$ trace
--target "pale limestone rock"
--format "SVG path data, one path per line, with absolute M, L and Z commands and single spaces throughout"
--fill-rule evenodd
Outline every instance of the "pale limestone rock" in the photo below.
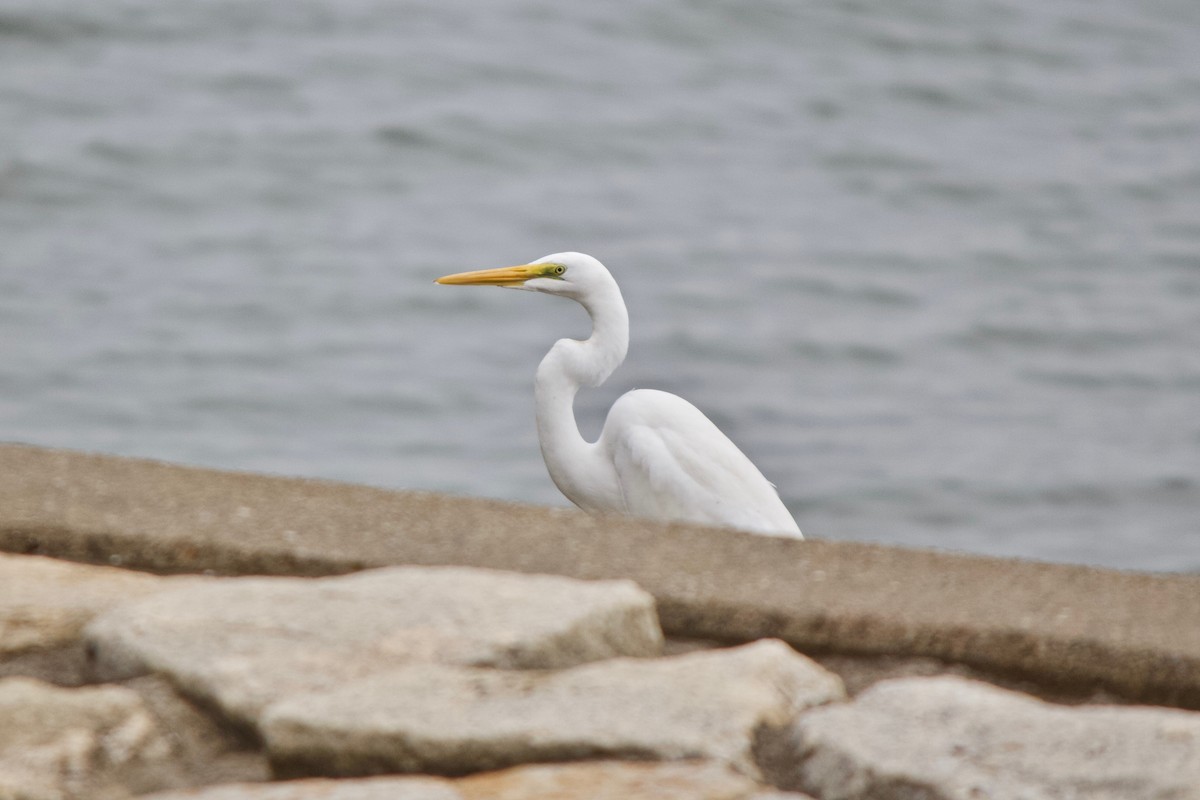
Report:
M 465 800 L 454 787 L 453 782 L 445 779 L 424 777 L 385 778 L 342 780 L 315 779 L 269 783 L 244 783 L 223 785 L 177 792 L 168 792 L 144 796 L 138 800 Z
M 600 761 L 562 764 L 529 765 L 460 779 L 456 785 L 464 800 L 806 800 L 807 795 L 768 791 L 760 784 L 722 764 L 702 761 L 665 762 L 634 762 Z
M 801 756 L 784 782 L 829 800 L 897 800 L 918 797 L 929 800 L 1074 800 L 1200 799 L 1200 713 L 1149 707 L 1061 706 L 979 682 L 953 677 L 886 680 L 865 691 L 853 703 L 818 709 L 802 716 L 795 730 Z
M 619 659 L 560 671 L 524 672 L 415 665 L 357 680 L 327 692 L 294 696 L 269 707 L 260 724 L 272 763 L 280 775 L 353 775 L 392 771 L 460 774 L 537 761 L 564 761 L 591 758 L 682 759 L 704 758 L 722 762 L 756 779 L 775 769 L 773 764 L 756 763 L 756 754 L 787 760 L 785 733 L 802 710 L 845 697 L 840 679 L 775 639 L 749 645 L 655 660 Z
M 399 567 L 328 578 L 231 578 L 160 594 L 112 610 L 89 624 L 86 634 L 94 655 L 94 677 L 112 681 L 147 672 L 164 673 L 184 692 L 219 708 L 235 721 L 252 726 L 263 708 L 275 700 L 341 686 L 344 682 L 413 662 L 495 666 L 509 668 L 555 668 L 616 656 L 652 656 L 660 653 L 662 640 L 652 597 L 629 581 L 587 581 L 468 568 Z
M 330 780 L 312 779 L 265 784 L 241 784 L 151 795 L 143 800 L 812 800 L 805 795 L 771 791 L 722 765 L 711 762 L 600 762 L 528 765 L 456 780 L 425 777 L 395 777 Z
M 157 592 L 184 582 L 195 582 L 196 578 L 168 578 L 116 568 L 81 564 L 42 557 L 0 553 L 0 660 L 29 651 L 50 649 L 70 645 L 78 639 L 84 626 L 97 614 L 116 604 Z
M 137 784 L 141 775 L 172 756 L 172 747 L 138 695 L 132 691 L 118 686 L 62 688 L 31 679 L 14 677 L 0 680 L 0 794 L 0 798 L 24 800 L 102 800 L 127 797 L 130 793 L 125 781 Z

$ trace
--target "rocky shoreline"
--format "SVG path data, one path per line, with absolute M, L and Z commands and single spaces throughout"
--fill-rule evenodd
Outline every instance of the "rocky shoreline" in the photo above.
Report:
M 139 460 L 9 445 L 0 449 L 0 633 L 0 799 L 120 800 L 137 795 L 163 800 L 371 800 L 375 798 L 819 798 L 1200 798 L 1200 577 L 1141 574 L 820 541 L 804 542 L 488 501 L 190 468 Z

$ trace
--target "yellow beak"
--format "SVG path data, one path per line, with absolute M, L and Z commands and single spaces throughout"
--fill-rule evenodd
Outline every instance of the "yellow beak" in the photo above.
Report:
M 524 265 L 459 273 L 444 276 L 436 279 L 435 283 L 450 285 L 488 285 L 512 287 L 521 285 L 526 281 L 542 275 L 548 265 L 544 264 L 530 264 Z

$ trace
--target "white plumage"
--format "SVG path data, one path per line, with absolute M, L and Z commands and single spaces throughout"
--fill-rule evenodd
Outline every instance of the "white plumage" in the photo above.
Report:
M 627 512 L 641 516 L 719 524 L 760 532 L 800 534 L 797 525 L 772 486 L 745 455 L 697 408 L 676 395 L 654 390 L 636 390 L 621 396 L 611 409 L 598 444 L 615 464 Z
M 497 285 L 565 296 L 582 304 L 591 316 L 594 331 L 587 340 L 558 340 L 540 363 L 535 383 L 536 412 L 540 446 L 551 477 L 565 496 L 581 508 L 732 527 L 754 532 L 802 538 L 798 527 L 773 487 L 746 456 L 697 408 L 676 395 L 654 390 L 635 390 L 622 395 L 611 408 L 600 436 L 595 443 L 584 440 L 574 419 L 573 400 L 581 385 L 599 386 L 625 358 L 628 344 L 628 315 L 620 290 L 608 270 L 598 260 L 580 253 L 556 253 L 526 265 L 450 275 L 437 280 L 442 284 Z

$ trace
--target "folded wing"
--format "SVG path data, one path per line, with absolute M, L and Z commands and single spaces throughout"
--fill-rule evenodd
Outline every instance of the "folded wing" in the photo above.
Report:
M 654 518 L 682 520 L 800 538 L 798 527 L 774 488 L 749 459 L 697 408 L 674 394 L 652 390 L 636 390 L 621 396 L 611 409 L 598 444 L 606 450 L 615 467 L 627 513 Z

